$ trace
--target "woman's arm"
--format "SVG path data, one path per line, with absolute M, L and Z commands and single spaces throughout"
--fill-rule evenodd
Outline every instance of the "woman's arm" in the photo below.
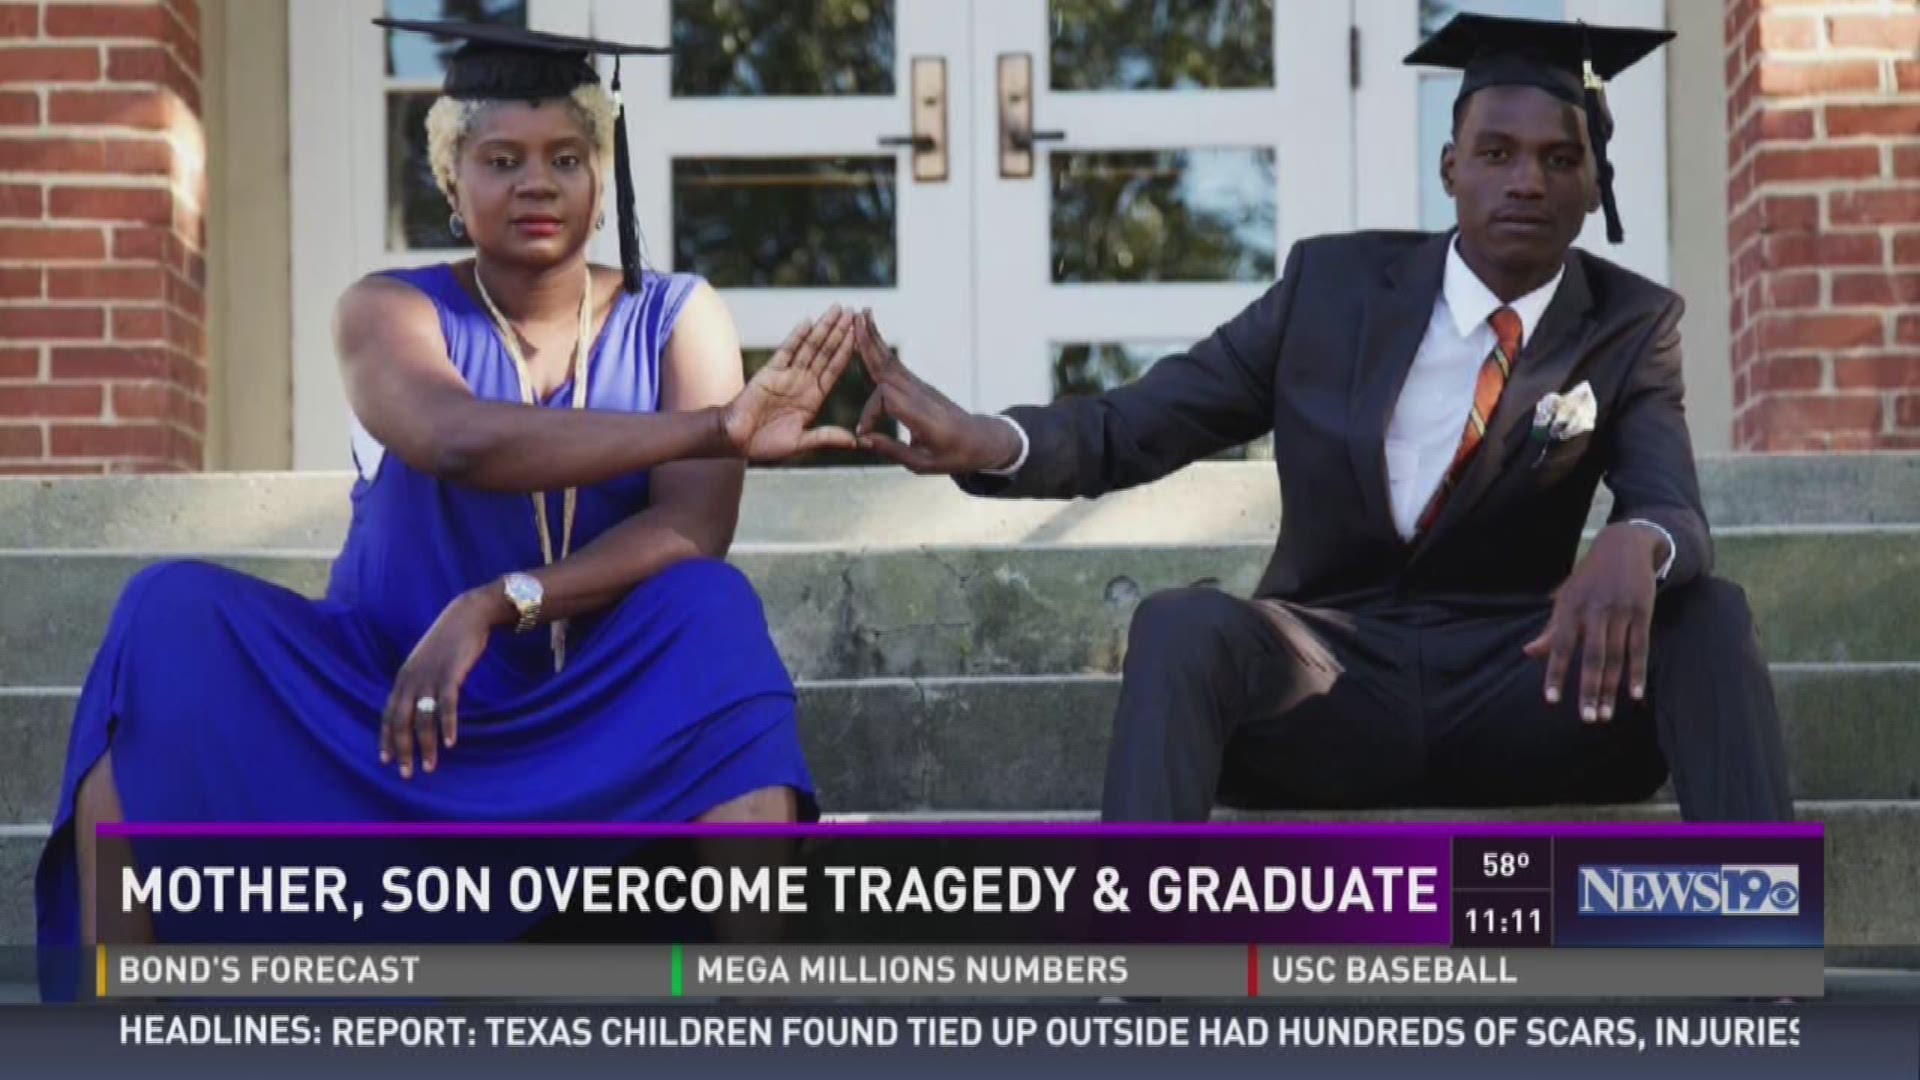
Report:
M 543 569 L 528 568 L 543 586 L 542 619 L 556 620 L 593 612 L 619 602 L 634 586 L 681 560 L 702 556 L 724 558 L 730 546 L 737 521 L 745 470 L 741 459 L 675 461 L 652 470 L 648 508 L 612 528 L 568 558 Z M 717 294 L 703 282 L 688 300 L 667 344 L 662 371 L 662 410 L 703 411 L 732 400 L 743 387 L 741 352 L 732 319 Z M 518 618 L 499 584 L 483 586 L 496 625 L 510 625 Z
M 851 357 L 853 315 L 835 306 L 817 322 L 799 326 L 743 391 L 740 351 L 732 322 L 716 294 L 703 284 L 687 302 L 663 355 L 662 409 L 682 411 L 608 418 L 663 422 L 717 411 L 732 457 L 716 460 L 659 461 L 650 478 L 650 506 L 561 561 L 544 568 L 527 568 L 543 584 L 542 616 L 551 621 L 598 610 L 617 603 L 636 584 L 685 558 L 726 555 L 735 528 L 746 459 L 769 462 L 816 449 L 854 447 L 853 433 L 832 427 L 808 428 Z M 416 752 L 429 773 L 436 767 L 439 748 L 455 745 L 460 689 L 495 628 L 518 621 L 500 581 L 479 585 L 450 602 L 398 672 L 381 724 L 381 761 L 396 763 L 402 777 L 411 777 Z M 415 376 L 425 398 L 452 399 L 460 381 L 422 371 Z M 425 712 L 416 707 L 425 697 L 436 703 Z M 424 341 L 414 340 L 415 357 L 424 355 Z M 660 460 L 634 454 L 631 462 Z M 546 456 L 544 446 L 530 456 Z
M 531 408 L 476 399 L 449 361 L 435 311 L 429 299 L 402 283 L 370 276 L 348 290 L 337 309 L 336 339 L 350 406 L 369 433 L 392 453 L 424 473 L 479 489 L 526 492 L 590 485 L 683 459 L 725 459 L 742 454 L 738 431 L 729 433 L 724 400 L 705 396 L 697 409 L 645 414 Z M 834 327 L 827 318 L 812 324 L 802 349 L 820 349 Z

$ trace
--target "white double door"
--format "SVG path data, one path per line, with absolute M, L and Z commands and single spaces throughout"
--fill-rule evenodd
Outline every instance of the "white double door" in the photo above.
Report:
M 675 62 L 624 68 L 640 218 L 654 261 L 705 273 L 723 290 L 748 346 L 774 344 L 798 321 L 836 302 L 867 306 L 908 364 L 968 406 L 985 411 L 1124 380 L 1155 355 L 1197 339 L 1266 289 L 1293 238 L 1350 227 L 1353 201 L 1347 5 L 1239 0 L 1198 3 L 1019 0 L 873 0 L 868 4 L 801 3 L 803 18 L 780 17 L 778 3 L 724 5 L 648 0 L 600 0 L 592 10 L 595 33 L 621 40 L 674 42 Z M 865 25 L 818 25 L 838 8 L 864 8 Z M 807 70 L 807 52 L 825 42 L 832 68 Z
M 1097 390 L 1135 378 L 1157 358 L 1199 339 L 1270 286 L 1296 238 L 1356 228 L 1444 227 L 1451 217 L 1435 175 L 1455 78 L 1401 68 L 1398 58 L 1458 9 L 1660 25 L 1660 0 L 293 0 L 292 120 L 295 126 L 295 458 L 298 468 L 341 468 L 347 423 L 328 331 L 331 302 L 359 273 L 465 254 L 451 247 L 416 129 L 442 70 L 424 43 L 370 26 L 374 14 L 491 16 L 547 29 L 674 47 L 672 59 L 628 59 L 622 69 L 640 223 L 650 266 L 701 273 L 723 292 L 752 365 L 799 321 L 837 302 L 869 307 L 905 361 L 965 405 L 980 411 Z M 1615 113 L 1649 121 L 1623 126 L 1614 148 L 1633 245 L 1605 253 L 1659 279 L 1666 275 L 1664 75 L 1658 55 L 1615 85 Z M 596 239 L 596 259 L 617 259 L 612 229 Z

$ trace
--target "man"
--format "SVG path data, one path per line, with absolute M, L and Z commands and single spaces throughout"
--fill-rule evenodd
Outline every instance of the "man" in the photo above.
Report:
M 1598 84 L 1664 43 L 1671 34 L 1461 15 L 1407 60 L 1466 69 L 1441 172 L 1460 224 L 1451 234 L 1359 233 L 1299 242 L 1273 289 L 1190 351 L 1162 360 L 1137 382 L 1102 395 L 986 416 L 968 414 L 898 364 L 867 319 L 862 353 L 879 386 L 859 426 L 863 444 L 918 472 L 955 475 L 965 490 L 990 497 L 1085 498 L 1157 479 L 1190 462 L 1272 431 L 1285 518 L 1254 602 L 1205 588 L 1149 596 L 1133 618 L 1103 800 L 1107 820 L 1204 820 L 1216 800 L 1239 806 L 1484 805 L 1636 800 L 1650 795 L 1670 771 L 1687 820 L 1784 820 L 1792 814 L 1773 692 L 1743 591 L 1708 574 L 1713 558 L 1683 412 L 1677 295 L 1571 245 L 1589 212 L 1605 207 L 1612 240 L 1620 237 L 1604 152 L 1611 125 Z M 1601 478 L 1614 493 L 1613 518 L 1575 565 L 1583 526 Z M 871 431 L 883 411 L 907 428 L 910 446 Z

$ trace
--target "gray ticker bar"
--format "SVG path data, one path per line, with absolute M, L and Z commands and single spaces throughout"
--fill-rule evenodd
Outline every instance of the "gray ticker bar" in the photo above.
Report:
M 673 997 L 884 999 L 1076 997 L 1245 998 L 1254 979 L 1261 997 L 1329 1000 L 1403 998 L 1820 997 L 1824 986 L 1823 953 L 1817 949 L 1542 949 L 1482 950 L 1261 947 L 1251 955 L 1246 946 L 1154 945 L 1108 948 L 1073 946 L 688 946 L 683 949 L 679 986 L 675 985 L 673 950 L 668 946 L 466 945 L 413 947 L 203 946 L 108 947 L 100 974 L 104 997 L 379 999 L 383 998 L 662 999 Z

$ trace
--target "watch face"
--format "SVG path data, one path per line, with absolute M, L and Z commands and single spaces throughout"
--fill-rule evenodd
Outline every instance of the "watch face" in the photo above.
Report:
M 530 576 L 522 574 L 509 575 L 505 582 L 505 588 L 510 600 L 517 605 L 524 606 L 539 603 L 543 595 L 543 590 L 538 581 Z

